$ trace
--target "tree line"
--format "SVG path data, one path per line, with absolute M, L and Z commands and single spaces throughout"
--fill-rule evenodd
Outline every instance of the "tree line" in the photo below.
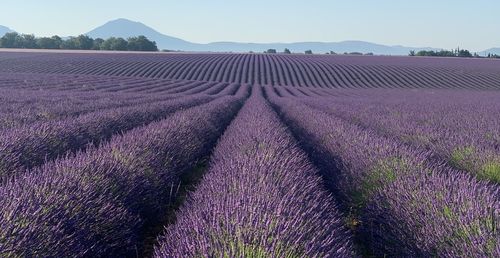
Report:
M 458 49 L 450 50 L 444 50 L 436 51 L 428 50 L 430 51 L 425 50 L 417 51 L 419 52 L 414 51 L 410 51 L 409 56 L 425 56 L 446 57 L 455 57 L 476 58 L 484 58 L 476 53 L 472 53 L 468 50 L 457 48 Z M 500 58 L 500 56 L 493 54 L 488 54 L 487 58 Z
M 56 49 L 79 50 L 104 50 L 127 51 L 159 51 L 155 41 L 150 40 L 144 36 L 131 37 L 126 39 L 119 37 L 113 37 L 106 39 L 98 38 L 94 39 L 86 35 L 80 35 L 76 37 L 71 37 L 64 39 L 58 36 L 46 37 L 36 37 L 32 34 L 19 34 L 15 32 L 7 33 L 0 39 L 0 48 L 13 48 L 36 49 Z
M 282 53 L 283 54 L 292 54 L 292 52 L 287 48 L 285 48 L 283 52 L 279 52 L 275 49 L 269 49 L 264 51 L 263 53 L 272 54 Z M 373 56 L 374 54 L 370 52 L 371 53 L 352 52 L 344 52 L 343 55 L 360 55 Z M 305 50 L 303 54 L 310 55 L 314 54 L 312 50 Z M 333 51 L 332 51 L 324 53 L 327 55 L 339 55 L 339 54 Z M 250 53 L 253 53 L 251 50 Z

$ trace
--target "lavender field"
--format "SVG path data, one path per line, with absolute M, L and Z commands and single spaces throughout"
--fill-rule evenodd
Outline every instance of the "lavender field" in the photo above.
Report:
M 0 52 L 0 257 L 500 257 L 500 61 L 488 59 L 323 55 L 176 53 L 169 54 L 20 52 Z

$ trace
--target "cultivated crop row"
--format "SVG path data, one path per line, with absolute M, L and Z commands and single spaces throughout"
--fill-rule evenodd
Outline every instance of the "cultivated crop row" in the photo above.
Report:
M 119 54 L 100 55 L 96 54 L 63 54 L 59 53 L 29 58 L 20 58 L 10 59 L 0 62 L 0 72 L 24 72 L 50 74 L 78 74 L 192 80 L 265 85 L 300 86 L 334 88 L 435 88 L 491 89 L 500 87 L 500 77 L 497 63 L 489 60 L 461 60 L 461 63 L 450 59 L 371 57 L 349 57 L 321 55 L 317 56 L 290 55 L 248 54 L 177 54 L 155 55 Z
M 500 89 L 500 66 L 485 60 L 438 59 L 391 57 L 357 57 L 313 55 L 229 54 L 145 54 L 0 53 L 0 257 L 239 257 L 500 257 L 500 132 L 498 94 L 494 91 L 407 89 L 416 88 Z
M 356 233 L 358 241 L 364 248 L 364 252 L 381 256 L 387 255 L 398 257 L 497 257 L 500 253 L 500 235 L 497 231 L 500 227 L 500 203 L 498 186 L 480 182 L 467 174 L 442 167 L 438 164 L 432 165 L 428 161 L 429 154 L 416 152 L 393 140 L 378 136 L 358 126 L 286 98 L 279 98 L 269 87 L 266 92 L 296 135 L 303 140 L 304 146 L 314 160 L 320 167 L 331 189 L 343 204 L 343 209 L 348 219 L 348 223 Z
M 122 136 L 117 136 L 109 143 L 72 157 L 47 164 L 7 183 L 0 190 L 0 256 L 48 257 L 103 256 L 109 257 L 130 256 L 141 252 L 146 228 L 159 222 L 158 215 L 165 211 L 171 189 L 176 186 L 180 174 L 196 166 L 197 162 L 206 155 L 239 108 L 246 94 L 243 90 L 235 96 L 222 97 L 203 105 L 178 112 L 166 119 L 141 128 L 135 129 Z
M 251 96 L 223 136 L 212 155 L 210 167 L 196 191 L 190 197 L 188 202 L 178 214 L 176 224 L 166 229 L 155 252 L 157 257 L 341 257 L 351 257 L 353 253 L 349 235 L 344 227 L 343 222 L 330 197 L 323 188 L 321 179 L 303 151 L 298 148 L 293 138 L 264 99 L 260 87 L 255 87 Z
M 107 140 L 114 135 L 163 118 L 180 109 L 187 108 L 209 102 L 214 97 L 202 96 L 191 96 L 180 99 L 121 108 L 98 111 L 77 117 L 50 122 L 40 122 L 9 130 L 0 131 L 0 176 L 4 178 L 42 164 L 47 160 L 52 160 L 62 155 L 82 149 L 91 144 L 97 145 L 102 142 Z
M 476 93 L 472 92 L 436 94 L 430 95 L 422 93 L 409 96 L 404 93 L 397 93 L 385 92 L 383 97 L 373 94 L 371 98 L 359 98 L 348 100 L 305 100 L 309 105 L 346 119 L 362 126 L 374 130 L 379 134 L 408 144 L 418 149 L 430 150 L 436 158 L 447 162 L 450 166 L 467 171 L 480 178 L 500 183 L 500 119 L 500 108 L 498 102 L 499 95 L 495 93 Z

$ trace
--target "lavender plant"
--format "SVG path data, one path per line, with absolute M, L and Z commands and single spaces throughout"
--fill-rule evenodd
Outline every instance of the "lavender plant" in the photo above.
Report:
M 350 235 L 344 227 L 330 195 L 325 192 L 316 170 L 309 162 L 304 152 L 297 147 L 293 138 L 263 98 L 260 87 L 254 87 L 252 95 L 225 133 L 216 148 L 211 161 L 210 168 L 199 186 L 179 213 L 176 224 L 166 229 L 155 251 L 155 257 L 344 257 L 352 257 L 353 253 Z
M 0 246 L 0 256 L 80 257 L 109 257 L 132 256 L 141 251 L 142 231 L 145 225 L 155 222 L 166 206 L 170 188 L 175 185 L 180 174 L 196 165 L 197 161 L 207 154 L 214 143 L 240 107 L 245 94 L 243 92 L 235 97 L 223 97 L 204 105 L 175 113 L 167 119 L 131 131 L 124 135 L 113 138 L 110 143 L 77 155 L 72 158 L 64 159 L 49 163 L 9 182 L 0 189 Z
M 280 98 L 268 88 L 266 92 L 293 130 L 303 141 L 306 148 L 315 162 L 319 165 L 332 190 L 343 202 L 348 224 L 357 232 L 359 243 L 365 245 L 367 253 L 383 256 L 410 257 L 427 257 L 431 256 L 446 257 L 495 257 L 499 255 L 500 200 L 499 199 L 499 187 L 478 181 L 466 174 L 450 169 L 443 169 L 438 162 L 431 167 L 427 161 L 429 154 L 424 152 L 418 153 L 397 142 L 381 137 L 343 120 L 285 98 Z

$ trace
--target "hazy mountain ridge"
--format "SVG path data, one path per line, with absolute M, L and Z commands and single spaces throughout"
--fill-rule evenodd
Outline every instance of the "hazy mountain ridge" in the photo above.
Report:
M 498 48 L 491 48 L 483 51 L 479 53 L 480 55 L 487 56 L 489 54 L 491 54 L 500 55 L 500 47 Z
M 303 52 L 306 50 L 311 50 L 316 53 L 323 53 L 332 51 L 340 53 L 349 52 L 355 52 L 380 54 L 385 55 L 406 55 L 412 50 L 434 50 L 434 48 L 421 48 L 398 46 L 388 46 L 361 41 L 325 42 L 306 42 L 284 43 L 251 43 L 229 42 L 216 42 L 205 44 L 194 43 L 177 38 L 165 35 L 139 22 L 136 22 L 125 19 L 118 19 L 109 22 L 85 34 L 94 37 L 107 38 L 112 36 L 125 38 L 133 36 L 144 35 L 150 39 L 156 41 L 159 48 L 163 49 L 189 51 L 237 52 L 247 52 L 251 51 L 258 52 L 262 52 L 268 49 L 274 49 L 281 51 L 287 48 L 294 52 Z
M 84 34 L 94 38 L 124 37 L 125 38 L 136 36 L 143 35 L 156 42 L 159 49 L 177 50 L 184 51 L 200 51 L 223 52 L 262 52 L 268 49 L 275 49 L 282 52 L 286 47 L 293 52 L 298 52 L 302 53 L 307 50 L 311 50 L 315 53 L 324 53 L 332 51 L 339 53 L 351 52 L 372 53 L 379 55 L 408 55 L 410 51 L 431 50 L 441 50 L 437 48 L 425 47 L 390 46 L 362 41 L 322 42 L 305 42 L 283 43 L 253 43 L 231 42 L 216 42 L 205 44 L 195 43 L 163 34 L 142 23 L 124 19 L 117 19 L 108 22 Z M 493 54 L 500 54 L 500 48 L 492 48 L 478 53 L 482 55 Z M 4 26 L 0 26 L 0 35 L 13 31 Z
M 12 31 L 10 28 L 0 25 L 0 36 L 2 36 L 7 33 L 9 32 L 13 32 Z

